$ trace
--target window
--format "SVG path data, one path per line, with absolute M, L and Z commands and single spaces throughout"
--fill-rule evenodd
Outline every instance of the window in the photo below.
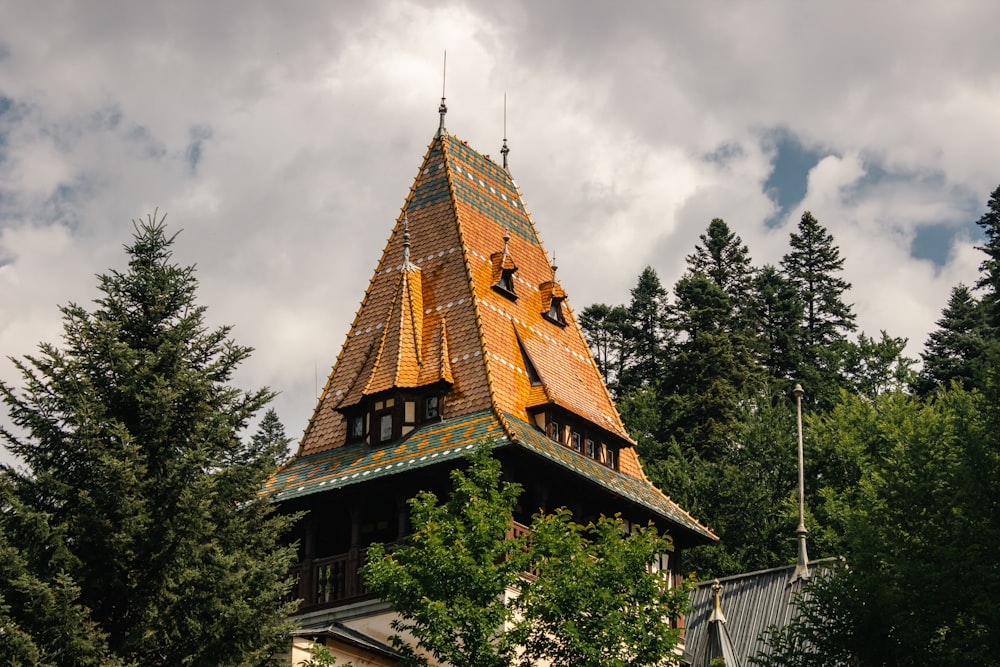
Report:
M 586 441 L 586 455 L 591 458 L 596 458 L 596 444 L 594 440 L 588 438 Z
M 350 418 L 349 425 L 349 438 L 355 440 L 361 440 L 364 436 L 364 415 L 355 415 Z
M 617 451 L 609 446 L 606 452 L 606 465 L 613 469 L 617 469 Z
M 547 434 L 550 439 L 556 442 L 561 442 L 560 433 L 560 425 L 554 421 L 550 421 L 548 425 L 548 432 Z
M 425 404 L 425 419 L 429 420 L 439 417 L 439 400 L 437 396 L 426 397 Z
M 392 413 L 385 413 L 380 416 L 380 442 L 385 442 L 392 439 L 393 429 L 393 424 Z
M 581 451 L 581 435 L 576 432 L 572 432 L 572 448 L 576 451 Z

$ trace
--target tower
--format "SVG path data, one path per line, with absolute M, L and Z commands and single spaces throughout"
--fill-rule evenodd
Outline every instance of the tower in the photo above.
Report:
M 268 486 L 284 509 L 309 511 L 298 529 L 301 562 L 296 570 L 297 596 L 303 600 L 297 620 L 304 635 L 327 638 L 348 660 L 353 656 L 393 664 L 385 641 L 391 609 L 368 594 L 358 573 L 367 544 L 400 540 L 407 533 L 407 500 L 421 490 L 447 489 L 447 474 L 478 441 L 489 438 L 506 475 L 525 486 L 516 518 L 524 523 L 535 511 L 567 506 L 580 521 L 617 513 L 636 524 L 651 521 L 673 537 L 676 550 L 662 566 L 679 577 L 679 555 L 684 548 L 713 541 L 716 537 L 648 481 L 607 389 L 510 172 L 446 132 L 442 123 L 430 144 L 297 451 Z M 586 260 L 599 270 L 599 258 Z

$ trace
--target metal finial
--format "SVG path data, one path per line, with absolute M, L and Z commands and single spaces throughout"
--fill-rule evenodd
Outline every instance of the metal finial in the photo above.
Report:
M 551 261 L 551 265 L 553 273 L 553 277 L 554 279 L 558 267 L 556 263 L 556 257 L 554 253 L 552 255 Z
M 445 101 L 446 67 L 447 59 L 447 53 L 445 50 L 444 55 L 444 61 L 442 79 L 442 91 L 441 102 L 439 106 L 439 111 L 440 117 L 439 126 L 437 134 L 439 137 L 447 134 L 445 126 L 445 118 L 447 111 L 447 107 Z
M 798 580 L 809 578 L 807 546 L 806 545 L 807 530 L 804 524 L 804 462 L 802 416 L 801 404 L 804 391 L 800 384 L 796 384 L 792 392 L 796 399 L 797 409 L 798 453 L 799 510 L 799 524 L 796 530 L 798 541 L 798 556 L 796 566 L 792 576 L 789 581 L 790 584 Z
M 404 211 L 403 226 L 403 270 L 409 270 L 415 268 L 415 266 L 410 259 L 410 235 L 408 223 L 408 216 Z
M 504 243 L 503 254 L 508 256 L 508 248 L 510 237 L 509 232 L 505 226 L 504 232 L 505 232 L 503 237 Z
M 719 579 L 715 579 L 712 584 L 713 602 L 713 609 L 710 616 L 709 621 L 710 622 L 720 621 L 725 623 L 726 619 L 721 606 L 721 596 L 722 586 Z
M 505 92 L 504 95 L 503 122 L 503 142 L 501 150 L 502 158 L 502 165 L 504 169 L 508 169 L 508 155 L 510 151 L 507 142 L 507 97 Z

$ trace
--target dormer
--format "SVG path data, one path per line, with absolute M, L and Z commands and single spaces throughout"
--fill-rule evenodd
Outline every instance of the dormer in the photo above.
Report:
M 361 443 L 377 448 L 399 440 L 425 424 L 441 422 L 445 396 L 450 388 L 450 383 L 442 382 L 429 386 L 411 389 L 394 390 L 367 397 L 356 405 L 339 409 L 344 414 L 346 425 L 346 443 Z
M 509 253 L 509 233 L 505 233 L 503 250 L 492 254 L 490 258 L 493 269 L 493 282 L 492 289 L 498 293 L 513 301 L 517 299 L 514 287 L 514 274 L 518 269 Z
M 566 327 L 566 319 L 563 311 L 566 294 L 559 284 L 555 279 L 542 283 L 539 287 L 541 297 L 542 309 L 541 314 L 548 321 L 561 327 Z

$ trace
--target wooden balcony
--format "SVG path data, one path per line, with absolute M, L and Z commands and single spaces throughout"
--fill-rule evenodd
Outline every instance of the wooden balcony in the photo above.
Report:
M 300 611 L 332 606 L 344 602 L 369 597 L 373 595 L 365 585 L 360 571 L 366 560 L 367 549 L 354 549 L 346 553 L 327 557 L 308 560 L 294 567 L 291 573 L 293 580 L 289 598 L 301 600 Z
M 374 595 L 365 585 L 361 571 L 367 557 L 367 548 L 357 548 L 346 553 L 320 558 L 308 559 L 292 568 L 290 573 L 293 581 L 287 597 L 289 601 L 296 599 L 301 600 L 299 611 L 310 611 L 370 597 Z M 513 521 L 508 537 L 517 537 L 530 532 L 527 526 Z

